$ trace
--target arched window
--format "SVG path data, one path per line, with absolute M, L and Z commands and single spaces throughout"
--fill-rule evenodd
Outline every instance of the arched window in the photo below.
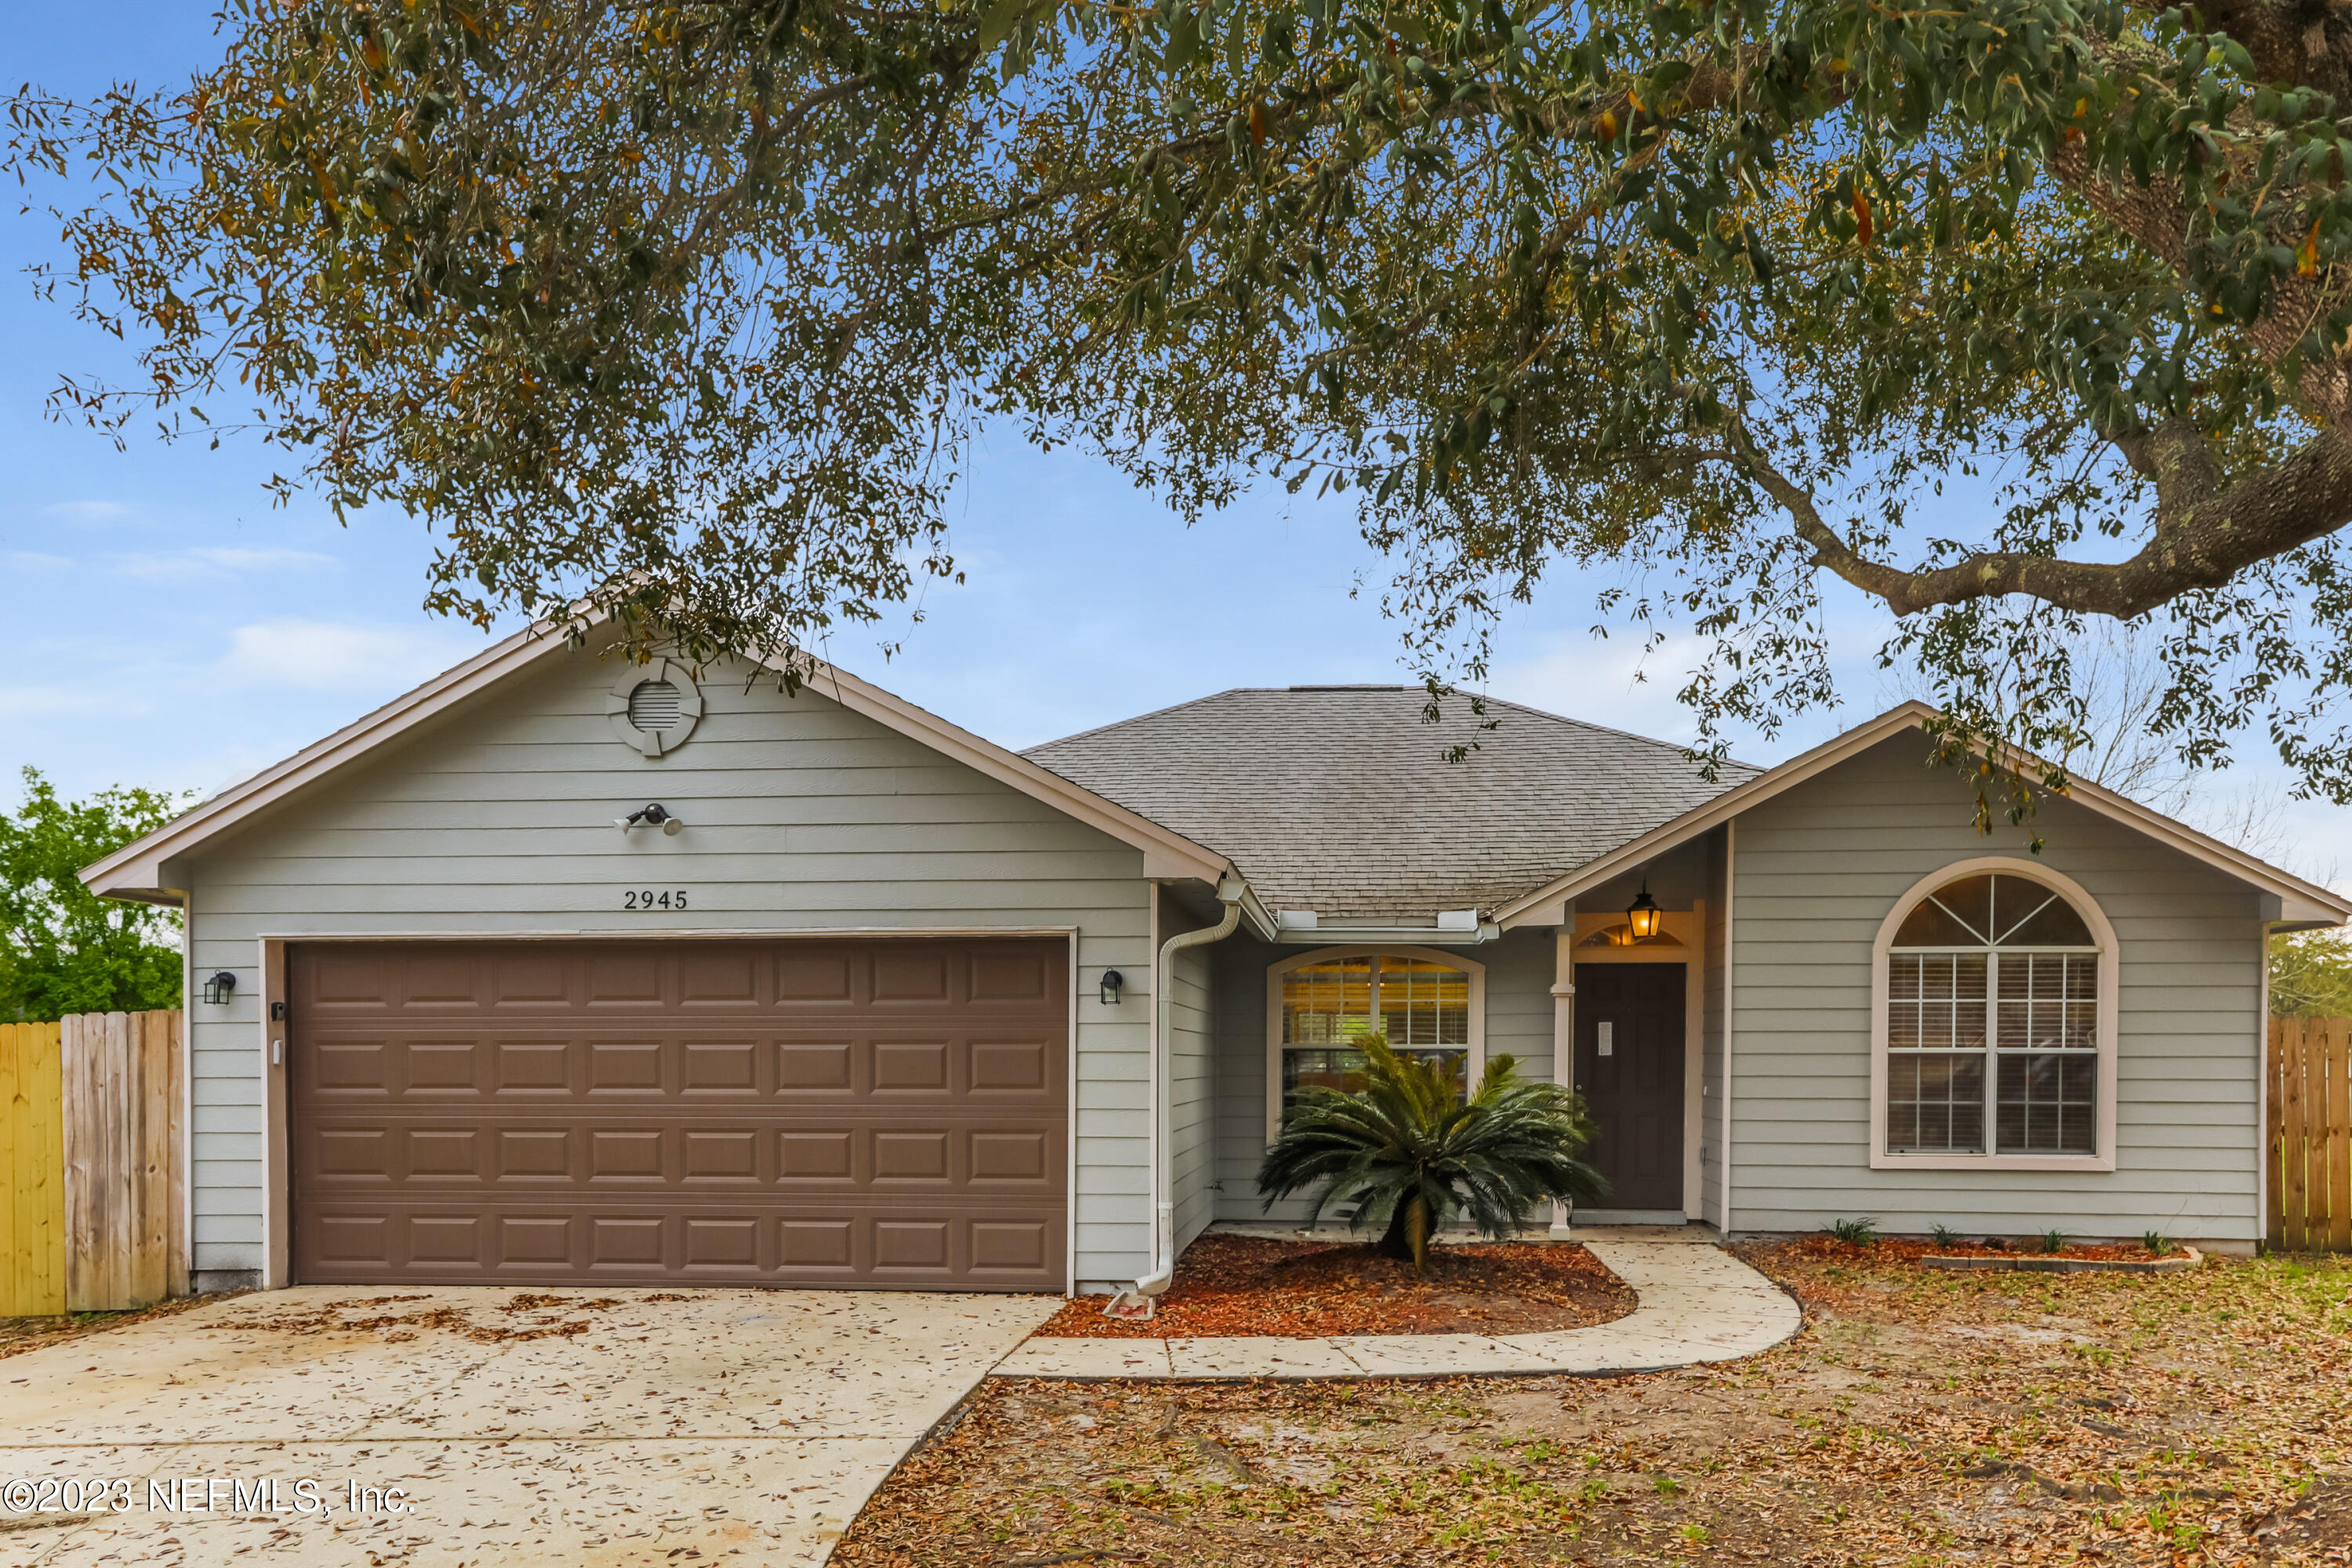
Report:
M 2103 917 L 2083 891 L 2038 868 L 2014 871 L 1999 863 L 1970 863 L 1918 889 L 1890 915 L 1879 942 L 1874 1161 L 1910 1164 L 1922 1157 L 1979 1163 L 2110 1161 L 2115 942 Z
M 1483 1070 L 1483 965 L 1453 954 L 1424 949 L 1317 951 L 1276 963 L 1269 973 L 1268 1137 L 1274 1134 L 1300 1087 L 1323 1085 L 1351 1092 L 1362 1087 L 1363 1054 L 1353 1043 L 1368 1033 L 1381 1033 L 1398 1051 L 1452 1067 L 1466 1085 Z

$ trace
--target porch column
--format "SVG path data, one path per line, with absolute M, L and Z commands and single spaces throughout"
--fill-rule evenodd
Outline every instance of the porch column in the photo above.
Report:
M 1556 930 L 1556 975 L 1550 991 L 1554 1001 L 1553 1040 L 1553 1063 L 1555 1082 L 1572 1090 L 1575 1087 L 1574 977 L 1575 906 L 1571 900 L 1562 909 L 1560 924 Z M 1555 1203 L 1549 1234 L 1551 1239 L 1567 1240 L 1571 1235 L 1568 1205 Z

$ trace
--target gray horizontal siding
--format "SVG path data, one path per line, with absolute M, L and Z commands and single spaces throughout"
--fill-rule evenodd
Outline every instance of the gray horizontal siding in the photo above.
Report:
M 259 938 L 304 934 L 594 932 L 1053 927 L 1079 929 L 1079 1064 L 1073 1089 L 1078 1278 L 1132 1278 L 1150 1240 L 1144 1194 L 1149 981 L 1107 1009 L 1094 996 L 1094 978 L 1105 966 L 1148 977 L 1150 917 L 1139 852 L 807 689 L 793 697 L 720 670 L 701 684 L 706 713 L 688 742 L 668 758 L 646 759 L 612 735 L 603 701 L 619 669 L 588 654 L 559 653 L 451 716 L 277 809 L 194 861 L 193 940 L 199 973 L 229 968 L 241 984 L 227 1007 L 199 1007 L 192 1033 L 197 1269 L 254 1268 L 263 1264 Z M 657 799 L 689 825 L 677 837 L 617 831 L 611 819 Z M 625 889 L 687 888 L 688 910 L 625 911 Z
M 1832 1217 L 1871 1215 L 1889 1230 L 1920 1232 L 1939 1222 L 1964 1231 L 2130 1236 L 2153 1227 L 2179 1237 L 2242 1241 L 2258 1236 L 2262 935 L 2254 890 L 2107 817 L 2064 800 L 2046 801 L 2030 827 L 2045 840 L 2039 862 L 2083 884 L 2115 927 L 2120 952 L 2117 1081 L 2102 1087 L 2117 1107 L 2116 1172 L 1873 1171 L 1868 1164 L 1872 946 L 1880 924 L 1903 891 L 1948 863 L 2000 853 L 2030 860 L 2016 829 L 1981 837 L 1972 826 L 1972 792 L 1954 774 L 1924 769 L 1920 737 L 1898 736 L 1741 816 L 1736 826 L 1733 1081 L 1735 1113 L 1734 1226 L 1740 1230 L 1806 1230 Z

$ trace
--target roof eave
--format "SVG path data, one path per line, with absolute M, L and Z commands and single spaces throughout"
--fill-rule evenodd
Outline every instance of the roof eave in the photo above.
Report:
M 156 891 L 172 891 L 164 866 L 320 779 L 566 646 L 562 633 L 543 624 L 517 633 L 360 719 L 81 870 L 80 880 L 102 897 L 153 901 Z M 1238 874 L 1230 858 L 824 661 L 812 660 L 803 682 L 872 720 L 1140 850 L 1146 878 L 1217 882 Z
M 1556 879 L 1497 908 L 1494 917 L 1501 927 L 1559 924 L 1567 902 L 1884 741 L 1937 715 L 1932 705 L 1911 700 L 1747 782 Z M 2072 781 L 2067 796 L 2281 900 L 2280 919 L 2311 929 L 2314 925 L 2339 926 L 2352 919 L 2352 900 L 2288 873 L 2103 787 L 2084 781 Z M 2011 765 L 2039 764 L 2038 760 L 2011 752 Z

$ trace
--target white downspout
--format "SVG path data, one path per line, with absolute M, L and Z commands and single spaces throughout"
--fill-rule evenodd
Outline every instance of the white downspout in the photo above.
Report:
M 1172 1024 L 1172 960 L 1178 950 L 1221 941 L 1237 930 L 1245 886 L 1235 878 L 1221 881 L 1216 893 L 1224 909 L 1217 925 L 1173 935 L 1161 944 L 1156 962 L 1152 1058 L 1149 1076 L 1149 1190 L 1154 1231 L 1151 1270 L 1115 1298 L 1108 1310 L 1124 1316 L 1167 1289 L 1175 1267 L 1173 1207 L 1167 1166 Z

